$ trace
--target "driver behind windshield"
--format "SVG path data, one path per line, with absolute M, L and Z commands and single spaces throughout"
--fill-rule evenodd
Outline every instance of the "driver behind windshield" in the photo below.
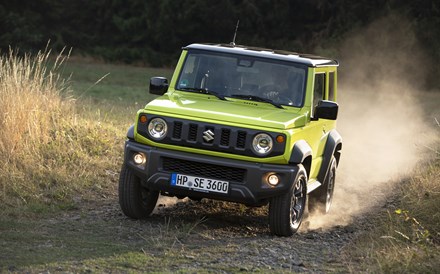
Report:
M 271 70 L 271 74 L 272 84 L 267 85 L 262 87 L 261 91 L 265 97 L 274 101 L 281 104 L 300 106 L 302 98 L 301 93 L 301 75 L 293 71 L 289 71 L 287 67 L 281 66 L 273 66 Z

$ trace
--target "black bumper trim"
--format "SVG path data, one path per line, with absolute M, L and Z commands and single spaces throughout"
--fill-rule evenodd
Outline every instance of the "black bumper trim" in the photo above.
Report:
M 136 173 L 141 179 L 145 187 L 160 191 L 169 195 L 180 196 L 188 196 L 196 198 L 206 198 L 236 202 L 250 205 L 263 203 L 272 197 L 280 195 L 289 190 L 294 180 L 298 170 L 298 166 L 294 165 L 285 165 L 265 164 L 210 156 L 157 148 L 138 143 L 132 140 L 127 140 L 125 144 L 125 150 L 124 163 Z M 221 180 L 226 180 L 220 177 L 212 178 L 212 175 L 203 175 L 203 165 L 217 166 L 226 170 L 237 169 L 244 170 L 243 181 L 228 180 L 230 185 L 228 194 L 199 192 L 179 187 L 171 186 L 170 181 L 172 171 L 163 169 L 163 158 L 172 158 L 183 163 L 188 162 L 199 164 L 200 168 L 195 176 L 197 176 Z M 280 177 L 281 181 L 276 187 L 272 187 L 265 182 L 265 177 L 272 173 L 276 173 Z M 136 165 L 132 160 L 134 153 L 143 153 L 147 158 L 146 165 Z M 184 173 L 187 175 L 195 175 Z

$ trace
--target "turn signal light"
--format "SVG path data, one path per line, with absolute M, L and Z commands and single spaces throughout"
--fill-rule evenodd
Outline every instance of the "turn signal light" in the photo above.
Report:
M 145 115 L 141 115 L 139 118 L 140 123 L 146 123 L 147 121 L 147 116 Z
M 279 134 L 276 138 L 276 141 L 279 143 L 283 143 L 285 140 L 284 136 L 280 135 Z

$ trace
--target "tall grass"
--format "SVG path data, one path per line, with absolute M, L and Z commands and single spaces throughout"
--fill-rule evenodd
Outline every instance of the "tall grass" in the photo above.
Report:
M 0 57 L 0 206 L 14 206 L 32 203 L 47 204 L 67 203 L 73 199 L 75 192 L 87 186 L 91 188 L 101 188 L 106 181 L 113 178 L 118 155 L 112 147 L 122 142 L 119 132 L 110 125 L 102 124 L 100 120 L 85 120 L 76 113 L 80 111 L 75 105 L 75 100 L 68 96 L 70 88 L 67 81 L 60 77 L 60 70 L 68 57 L 61 54 L 52 59 L 49 50 L 33 55 L 20 56 L 10 49 L 9 53 Z
M 72 103 L 62 99 L 60 92 L 67 89 L 65 81 L 61 80 L 56 72 L 66 58 L 61 55 L 58 56 L 52 68 L 48 68 L 47 65 L 50 52 L 39 53 L 34 57 L 27 55 L 20 57 L 11 50 L 9 54 L 0 58 L 0 120 L 1 124 L 0 141 L 0 148 L 2 155 L 6 156 L 6 163 L 14 162 L 19 154 L 23 153 L 35 155 L 35 149 L 41 143 L 46 143 L 50 138 L 50 131 L 59 123 L 55 122 L 63 118 L 63 112 L 71 112 Z

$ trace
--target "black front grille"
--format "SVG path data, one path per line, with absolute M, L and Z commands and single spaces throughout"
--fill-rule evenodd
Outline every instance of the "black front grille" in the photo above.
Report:
M 175 139 L 181 139 L 182 129 L 182 124 L 183 126 L 182 122 L 176 121 L 175 120 L 174 124 L 172 137 Z
M 237 168 L 223 166 L 203 163 L 183 160 L 165 157 L 162 160 L 162 167 L 164 171 L 171 172 L 179 173 L 187 175 L 197 176 L 214 179 L 234 182 L 243 183 L 246 174 L 246 170 Z
M 221 133 L 220 145 L 224 146 L 228 146 L 230 141 L 230 133 L 231 133 L 230 129 L 223 129 L 222 128 Z
M 198 125 L 196 124 L 191 124 L 189 125 L 188 140 L 191 141 L 196 141 L 197 139 L 197 135 Z
M 273 142 L 273 151 L 269 155 L 262 156 L 255 153 L 252 148 L 253 137 L 262 132 L 261 130 L 218 124 L 168 117 L 158 116 L 153 115 L 148 117 L 150 120 L 156 117 L 160 117 L 167 122 L 168 129 L 168 133 L 163 139 L 158 140 L 151 137 L 148 132 L 148 123 L 138 123 L 137 130 L 139 134 L 155 142 L 159 142 L 165 144 L 191 148 L 194 148 L 227 153 L 238 155 L 243 155 L 253 157 L 271 157 L 281 155 L 284 153 L 286 143 Z M 281 135 L 286 139 L 285 134 L 266 131 L 275 141 L 277 136 Z
M 245 131 L 240 131 L 239 130 L 238 135 L 236 146 L 239 148 L 245 148 L 246 140 L 246 135 L 247 135 Z

